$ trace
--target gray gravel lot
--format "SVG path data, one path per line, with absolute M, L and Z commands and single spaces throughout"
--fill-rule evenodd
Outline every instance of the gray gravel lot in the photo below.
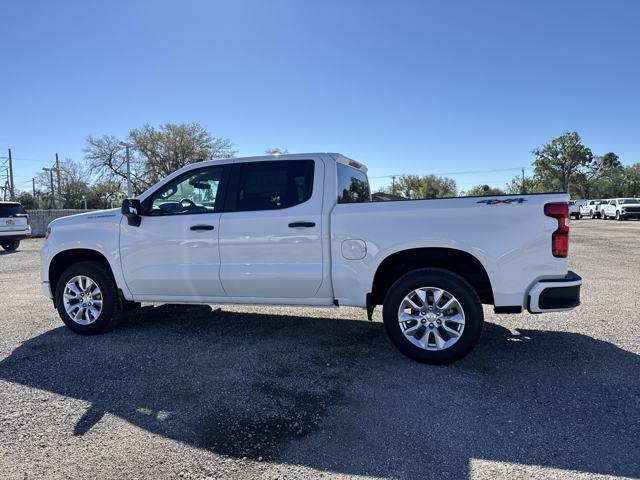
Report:
M 49 300 L 40 295 L 38 250 L 42 240 L 25 241 L 18 252 L 0 254 L 0 478 L 244 478 L 565 478 L 640 477 L 640 320 L 639 316 L 640 222 L 583 220 L 572 222 L 571 268 L 584 277 L 581 308 L 565 314 L 497 316 L 486 309 L 487 323 L 479 346 L 466 358 L 450 366 L 434 367 L 415 363 L 400 355 L 386 339 L 379 310 L 370 324 L 362 310 L 235 307 L 148 306 L 130 315 L 114 333 L 81 338 L 63 327 Z

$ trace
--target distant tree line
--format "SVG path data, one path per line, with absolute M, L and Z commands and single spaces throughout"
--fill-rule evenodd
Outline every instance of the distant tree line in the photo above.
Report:
M 554 191 L 569 192 L 572 198 L 595 198 L 640 197 L 640 162 L 626 167 L 621 164 L 618 155 L 612 152 L 594 156 L 591 149 L 583 145 L 580 135 L 576 132 L 566 132 L 547 143 L 533 150 L 533 176 L 516 176 L 502 188 L 481 184 L 464 191 L 458 190 L 455 180 L 447 177 L 434 176 L 402 175 L 398 177 L 389 185 L 383 187 L 381 191 L 409 199 L 440 198 L 461 195 L 473 196 L 507 194 L 538 193 Z

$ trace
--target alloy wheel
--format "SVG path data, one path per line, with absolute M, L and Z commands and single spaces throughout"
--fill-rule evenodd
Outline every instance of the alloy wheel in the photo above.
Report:
M 460 302 L 448 291 L 435 287 L 424 287 L 413 290 L 405 296 L 400 305 L 398 312 L 398 320 L 402 331 L 406 339 L 416 346 L 425 350 L 436 351 L 448 349 L 460 339 L 463 333 L 465 325 L 465 314 Z
M 96 282 L 87 276 L 83 275 L 79 275 L 71 278 L 65 286 L 63 296 L 64 308 L 70 318 L 75 322 L 81 325 L 88 325 L 96 321 L 102 312 L 103 304 L 103 300 L 102 293 Z

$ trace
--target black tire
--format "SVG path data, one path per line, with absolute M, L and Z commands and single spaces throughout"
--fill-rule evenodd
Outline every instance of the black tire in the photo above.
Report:
M 387 293 L 383 308 L 383 318 L 385 329 L 392 343 L 406 356 L 421 363 L 438 364 L 450 363 L 465 356 L 474 348 L 480 337 L 484 320 L 482 307 L 477 294 L 471 285 L 462 277 L 448 270 L 437 268 L 425 268 L 412 271 L 398 279 L 391 287 Z M 456 298 L 464 311 L 465 319 L 464 329 L 458 341 L 448 348 L 435 351 L 423 349 L 413 344 L 406 338 L 398 321 L 398 311 L 405 296 L 412 291 L 422 287 L 436 287 L 448 292 Z
M 108 268 L 100 262 L 84 261 L 73 264 L 64 271 L 58 280 L 55 291 L 55 301 L 58 312 L 65 325 L 78 334 L 90 335 L 103 333 L 112 330 L 120 320 L 121 313 L 118 307 L 118 298 L 116 285 Z M 65 309 L 63 296 L 65 287 L 68 281 L 77 275 L 83 275 L 88 277 L 96 283 L 102 294 L 102 309 L 98 317 L 91 324 L 83 325 L 75 322 L 67 313 Z
M 620 212 L 618 211 L 616 211 L 616 214 L 615 219 L 619 221 L 622 220 L 621 215 L 620 217 Z
M 20 244 L 20 240 L 16 240 L 14 241 L 6 244 L 2 244 L 2 248 L 6 251 L 12 251 L 16 250 L 19 246 Z

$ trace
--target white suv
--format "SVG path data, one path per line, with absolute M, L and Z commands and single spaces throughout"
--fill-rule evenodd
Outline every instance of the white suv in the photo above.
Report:
M 29 219 L 27 213 L 19 203 L 15 202 L 0 202 L 0 244 L 4 250 L 10 251 L 18 248 L 22 239 L 31 236 L 31 228 L 29 224 Z

